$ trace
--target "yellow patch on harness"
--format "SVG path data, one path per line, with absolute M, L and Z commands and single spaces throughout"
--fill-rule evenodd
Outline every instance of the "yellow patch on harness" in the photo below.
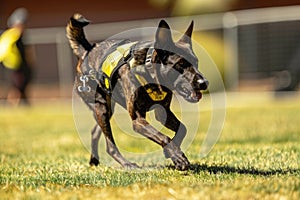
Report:
M 166 98 L 167 92 L 163 91 L 159 91 L 153 90 L 150 88 L 149 88 L 146 90 L 150 98 L 154 101 L 160 101 L 164 100 L 165 96 Z
M 153 88 L 150 88 L 146 89 L 146 90 L 150 98 L 154 101 L 161 101 L 166 97 L 167 93 L 168 92 L 157 90 L 159 91 L 155 90 L 151 89 Z M 136 77 L 143 87 L 144 86 L 148 84 L 148 82 L 144 79 L 145 78 L 141 76 L 137 74 L 136 74 Z

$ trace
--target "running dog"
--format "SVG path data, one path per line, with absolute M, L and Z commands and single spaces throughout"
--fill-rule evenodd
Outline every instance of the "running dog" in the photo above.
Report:
M 92 152 L 90 160 L 90 165 L 99 165 L 98 144 L 101 133 L 105 136 L 107 153 L 125 168 L 138 168 L 138 165 L 125 159 L 116 146 L 111 130 L 110 119 L 113 113 L 115 103 L 119 104 L 127 110 L 131 118 L 134 131 L 144 136 L 158 144 L 162 147 L 166 158 L 171 158 L 177 170 L 187 170 L 190 164 L 180 147 L 183 140 L 186 134 L 186 128 L 176 117 L 170 109 L 173 92 L 174 90 L 187 101 L 194 103 L 198 102 L 202 97 L 201 91 L 208 89 L 208 81 L 198 70 L 198 60 L 192 49 L 191 37 L 193 30 L 193 20 L 180 40 L 174 43 L 169 25 L 162 19 L 157 28 L 154 41 L 107 40 L 99 43 L 91 44 L 86 39 L 83 28 L 90 22 L 80 14 L 76 13 L 70 19 L 66 27 L 67 35 L 71 47 L 74 53 L 78 58 L 78 62 L 76 70 L 75 87 L 79 95 L 87 105 L 93 112 L 97 124 L 92 131 Z M 146 113 L 154 108 L 156 119 L 169 129 L 175 132 L 175 136 L 171 138 L 161 133 L 148 123 L 146 119 Z

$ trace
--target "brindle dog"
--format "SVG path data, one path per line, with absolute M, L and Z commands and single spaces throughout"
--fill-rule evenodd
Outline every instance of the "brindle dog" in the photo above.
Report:
M 99 165 L 98 144 L 101 132 L 105 135 L 107 152 L 111 156 L 124 167 L 129 168 L 135 168 L 139 166 L 134 163 L 130 162 L 123 157 L 116 146 L 111 130 L 110 121 L 115 103 L 119 104 L 128 110 L 135 131 L 162 146 L 166 158 L 171 158 L 177 170 L 188 170 L 190 163 L 180 148 L 182 142 L 186 134 L 186 128 L 176 117 L 170 109 L 170 104 L 172 99 L 173 91 L 178 92 L 183 98 L 189 102 L 198 102 L 202 97 L 200 90 L 206 90 L 208 86 L 208 81 L 198 70 L 198 60 L 192 49 L 191 37 L 193 29 L 193 21 L 190 25 L 181 39 L 177 42 L 173 42 L 169 26 L 163 19 L 159 22 L 154 41 L 139 41 L 131 49 L 131 61 L 126 61 L 121 64 L 111 78 L 113 92 L 116 96 L 109 92 L 99 80 L 101 79 L 101 63 L 112 47 L 120 44 L 121 42 L 117 40 L 108 40 L 92 45 L 86 40 L 83 28 L 90 22 L 79 14 L 74 14 L 67 25 L 67 36 L 74 53 L 78 57 L 77 72 L 75 83 L 76 88 L 81 87 L 78 93 L 94 114 L 97 124 L 92 131 L 92 152 L 90 162 L 91 165 Z M 145 120 L 146 114 L 150 109 L 154 109 L 156 119 L 169 129 L 175 132 L 175 136 L 172 139 L 158 131 Z M 156 100 L 151 99 L 144 85 L 142 87 L 132 68 L 147 80 L 152 81 L 146 86 L 152 90 L 158 93 L 165 93 L 164 99 Z M 147 65 L 147 60 L 150 54 L 150 64 Z M 86 90 L 82 89 L 83 86 L 89 88 Z M 90 78 L 85 80 L 84 76 Z

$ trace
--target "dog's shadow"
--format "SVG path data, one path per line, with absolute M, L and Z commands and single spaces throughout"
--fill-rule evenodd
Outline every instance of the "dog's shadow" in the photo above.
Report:
M 239 174 L 249 175 L 266 176 L 270 176 L 278 174 L 284 175 L 287 174 L 298 174 L 300 173 L 300 169 L 292 169 L 294 168 L 286 169 L 278 169 L 262 170 L 251 167 L 247 168 L 238 168 L 230 166 L 224 166 L 211 165 L 196 163 L 192 163 L 189 168 L 189 172 L 196 174 L 198 174 L 202 172 L 208 172 L 211 174 L 234 174 L 232 173 Z M 166 166 L 170 169 L 175 169 L 175 167 L 173 166 Z

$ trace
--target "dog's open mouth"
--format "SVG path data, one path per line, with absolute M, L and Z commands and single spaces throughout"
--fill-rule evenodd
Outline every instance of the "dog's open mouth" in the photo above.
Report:
M 185 88 L 184 88 L 178 93 L 183 96 L 185 100 L 187 100 L 189 102 L 194 103 L 199 102 L 199 101 L 202 97 L 202 93 L 199 91 L 192 91 L 192 92 L 188 90 Z
M 202 93 L 199 91 L 195 91 L 197 92 L 192 92 L 191 95 L 190 94 L 192 100 L 196 102 L 198 102 L 202 97 Z

